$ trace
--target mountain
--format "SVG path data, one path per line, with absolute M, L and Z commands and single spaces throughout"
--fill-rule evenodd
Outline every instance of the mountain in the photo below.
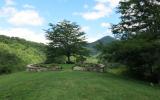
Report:
M 108 44 L 114 41 L 116 41 L 116 39 L 110 36 L 106 36 L 94 42 L 90 43 L 89 42 L 87 46 L 90 51 L 91 49 L 91 54 L 94 55 L 96 55 L 98 52 L 95 48 L 96 45 L 101 42 L 101 43 L 106 44 Z
M 38 63 L 43 62 L 46 58 L 45 53 L 46 49 L 44 44 L 40 43 L 33 42 L 24 40 L 24 39 L 19 38 L 15 37 L 9 37 L 2 35 L 0 35 L 0 74 L 5 73 L 9 73 L 15 71 L 22 70 L 28 64 Z

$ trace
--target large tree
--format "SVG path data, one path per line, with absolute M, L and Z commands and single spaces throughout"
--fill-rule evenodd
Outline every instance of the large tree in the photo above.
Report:
M 120 5 L 119 3 L 118 11 L 121 15 L 121 21 L 117 25 L 113 25 L 113 33 L 116 35 L 120 36 L 120 40 L 113 43 L 100 49 L 102 53 L 100 57 L 101 57 L 102 60 L 106 60 L 110 61 L 117 62 L 127 65 L 128 70 L 132 75 L 142 79 L 146 79 L 153 82 L 157 82 L 160 83 L 160 51 L 160 21 L 160 1 L 158 0 L 121 0 Z
M 157 38 L 160 34 L 160 1 L 158 0 L 121 0 L 118 9 L 118 13 L 122 14 L 121 15 L 121 22 L 119 24 L 115 25 L 113 25 L 113 33 L 120 36 L 122 39 L 126 39 L 131 38 L 142 33 L 148 33 L 152 34 L 153 38 Z
M 49 24 L 50 28 L 47 30 L 46 31 L 47 35 L 46 36 L 49 41 L 50 41 L 49 46 L 49 48 L 54 48 L 50 50 L 55 50 L 57 54 L 55 55 L 65 55 L 68 59 L 68 61 L 66 62 L 70 63 L 71 61 L 70 57 L 73 55 L 78 54 L 84 54 L 81 52 L 85 52 L 85 47 L 86 43 L 85 39 L 86 39 L 84 35 L 85 35 L 84 31 L 83 33 L 80 26 L 73 22 L 72 22 L 65 20 L 61 22 L 58 22 L 58 24 Z

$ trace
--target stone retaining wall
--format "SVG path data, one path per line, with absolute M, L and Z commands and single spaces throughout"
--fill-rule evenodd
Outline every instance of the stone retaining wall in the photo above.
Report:
M 102 64 L 95 64 L 94 66 L 82 67 L 79 66 L 73 67 L 74 72 L 75 71 L 84 71 L 97 72 L 105 72 L 105 66 Z
M 27 67 L 26 71 L 31 72 L 37 72 L 50 71 L 61 71 L 62 69 L 63 68 L 59 66 L 55 66 L 48 68 L 46 68 L 35 65 L 27 65 Z

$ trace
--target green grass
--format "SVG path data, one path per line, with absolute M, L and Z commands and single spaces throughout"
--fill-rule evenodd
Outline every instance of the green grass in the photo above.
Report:
M 14 74 L 0 76 L 0 100 L 160 100 L 160 88 L 155 86 L 156 87 L 152 87 L 147 84 L 149 83 L 145 83 L 125 78 L 112 75 L 108 73 L 93 73 L 87 72 L 71 71 L 70 68 L 74 65 L 62 65 L 64 69 L 63 71 L 57 72 L 41 72 L 37 73 L 25 72 L 14 73 Z
M 94 57 L 88 57 L 86 62 L 89 63 L 97 63 L 98 62 L 98 58 L 97 60 L 96 56 L 92 56 Z

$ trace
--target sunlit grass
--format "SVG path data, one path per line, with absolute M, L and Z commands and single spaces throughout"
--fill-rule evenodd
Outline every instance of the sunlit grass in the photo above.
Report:
M 158 87 L 153 87 L 146 83 L 112 75 L 108 73 L 99 73 L 72 71 L 71 68 L 74 65 L 63 65 L 65 64 L 61 65 L 64 69 L 63 71 L 55 72 L 40 72 L 36 73 L 28 72 L 23 72 L 0 76 L 0 100 L 160 100 L 160 88 Z

